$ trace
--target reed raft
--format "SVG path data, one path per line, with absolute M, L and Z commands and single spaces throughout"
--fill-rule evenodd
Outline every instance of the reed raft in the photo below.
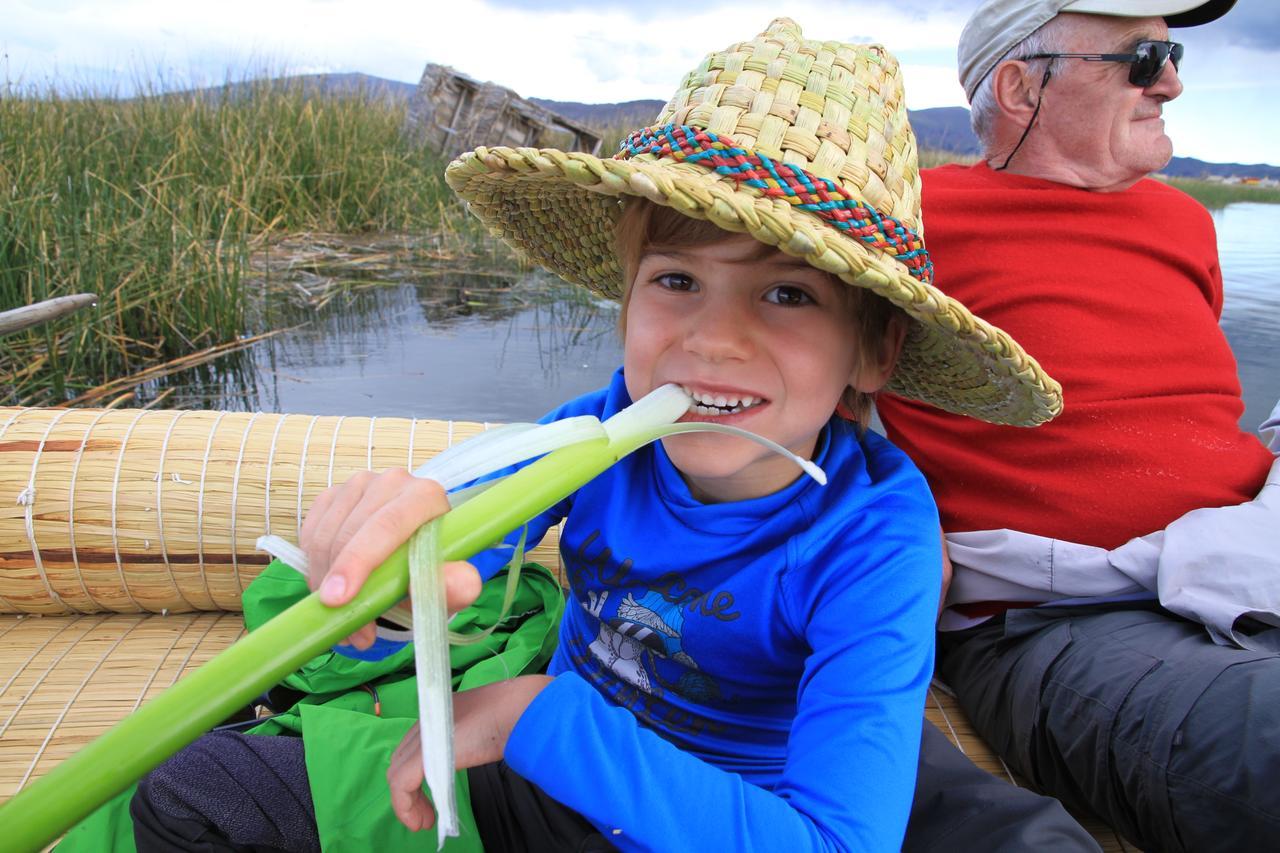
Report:
M 274 533 L 296 541 L 305 511 L 319 492 L 359 471 L 417 466 L 451 444 L 485 428 L 483 424 L 434 420 L 194 411 L 0 408 L 0 613 L 190 612 L 239 610 L 241 592 L 269 560 L 254 547 L 258 536 Z
M 307 508 L 319 492 L 359 471 L 415 466 L 488 425 L 463 421 L 188 411 L 92 409 L 0 409 L 0 800 L 7 799 L 194 668 L 213 658 L 243 634 L 240 594 L 269 559 L 255 548 L 256 537 L 271 532 L 295 540 Z M 924 714 L 982 768 L 1017 783 L 1004 764 L 977 736 L 952 697 L 933 687 Z M 1106 852 L 1134 850 L 1096 820 L 1085 821 Z M 557 535 L 554 530 L 529 557 L 558 571 Z

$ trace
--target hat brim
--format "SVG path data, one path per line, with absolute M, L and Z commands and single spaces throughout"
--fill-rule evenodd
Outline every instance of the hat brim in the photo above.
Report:
M 815 217 L 781 200 L 732 182 L 698 165 L 640 158 L 620 160 L 548 149 L 481 148 L 458 157 L 446 169 L 446 181 L 491 231 L 561 278 L 608 298 L 619 299 L 623 290 L 623 272 L 616 255 L 613 230 L 626 196 L 642 197 L 696 219 L 708 220 L 729 232 L 744 233 L 854 285 L 870 290 L 902 309 L 913 322 L 887 390 L 953 412 L 1000 424 L 1032 426 L 1048 421 L 1062 411 L 1061 387 L 1007 334 L 977 317 L 933 286 L 914 278 L 893 258 L 823 224 Z
M 1163 17 L 1169 27 L 1189 27 L 1203 25 L 1224 16 L 1238 0 L 1128 0 L 1124 3 L 1113 0 L 1072 0 L 1062 6 L 1061 11 L 1068 12 L 1127 17 Z

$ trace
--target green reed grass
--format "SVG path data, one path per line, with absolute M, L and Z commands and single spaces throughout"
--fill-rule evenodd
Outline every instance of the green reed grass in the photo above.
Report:
M 1161 177 L 1165 182 L 1187 193 L 1211 210 L 1217 210 L 1236 202 L 1280 203 L 1280 188 L 1246 184 L 1230 184 L 1202 179 L 1173 177 Z M 922 149 L 918 154 L 921 168 L 933 167 L 955 162 L 966 164 L 977 162 L 980 158 L 976 155 L 963 155 L 941 150 Z
M 246 334 L 247 294 L 242 276 L 248 254 L 258 238 L 282 232 L 432 231 L 460 251 L 482 237 L 449 193 L 438 158 L 403 135 L 404 106 L 365 96 L 311 98 L 302 88 L 258 81 L 185 95 L 147 94 L 137 98 L 65 97 L 48 91 L 26 95 L 0 94 L 0 311 L 65 293 L 97 293 L 98 306 L 30 331 L 0 338 L 0 403 L 52 404 L 146 364 L 169 359 Z
M 1195 198 L 1211 210 L 1223 208 L 1232 203 L 1239 202 L 1280 203 L 1280 188 L 1245 184 L 1227 184 L 1199 179 L 1169 178 L 1166 182 Z

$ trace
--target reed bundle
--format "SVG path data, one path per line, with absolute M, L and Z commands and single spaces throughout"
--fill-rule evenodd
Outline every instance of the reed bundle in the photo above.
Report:
M 254 547 L 258 536 L 272 533 L 296 540 L 305 511 L 319 492 L 359 471 L 416 466 L 455 442 L 484 429 L 483 424 L 433 420 L 198 411 L 0 408 L 0 613 L 176 612 L 240 609 L 240 593 L 269 560 Z

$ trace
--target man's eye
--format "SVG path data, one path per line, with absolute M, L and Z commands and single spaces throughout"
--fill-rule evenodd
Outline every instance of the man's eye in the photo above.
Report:
M 796 306 L 812 304 L 814 300 L 802 289 L 794 286 L 780 285 L 771 289 L 765 296 L 766 301 L 784 306 Z
M 667 289 L 677 291 L 689 291 L 695 288 L 692 278 L 687 275 L 679 273 L 668 273 L 657 276 L 654 280 L 658 284 Z

